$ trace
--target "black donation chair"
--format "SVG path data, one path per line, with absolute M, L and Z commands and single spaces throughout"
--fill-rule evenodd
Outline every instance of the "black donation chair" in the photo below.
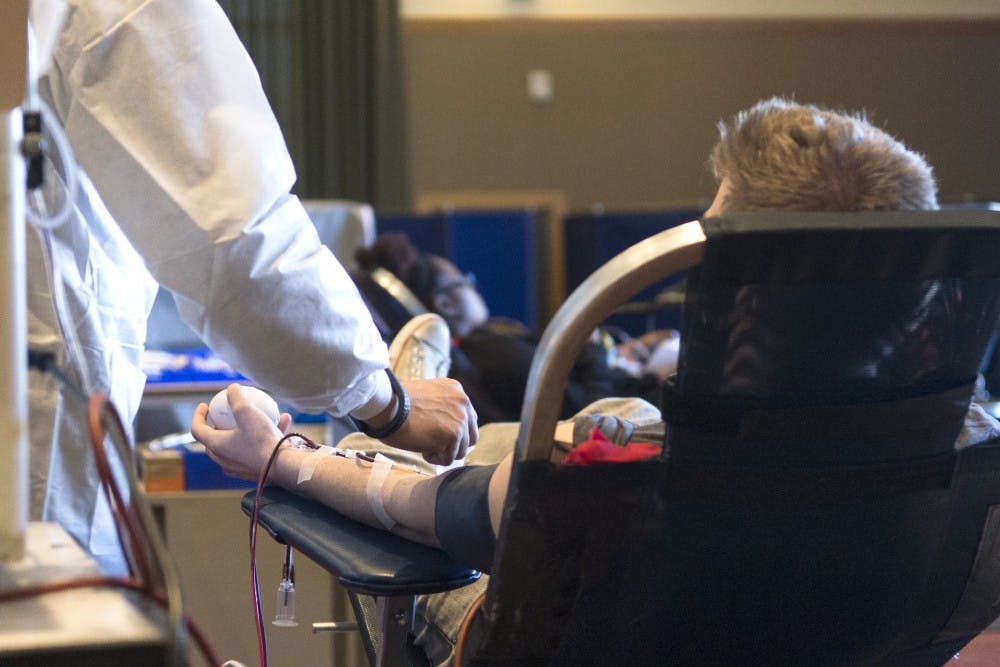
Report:
M 1000 214 L 982 211 L 864 214 L 755 214 L 686 224 L 643 241 L 604 265 L 572 294 L 547 329 L 533 364 L 497 552 L 487 593 L 467 639 L 463 665 L 941 665 L 1000 614 L 1000 441 L 968 443 L 963 426 L 980 362 L 996 323 L 1000 293 Z M 566 467 L 550 463 L 557 406 L 571 365 L 592 329 L 628 297 L 664 276 L 689 268 L 678 375 L 663 394 L 668 443 L 660 461 Z M 391 557 L 401 578 L 380 594 L 399 597 L 435 588 L 426 581 L 406 588 L 421 563 L 403 561 L 390 543 L 405 542 L 381 533 L 336 564 L 324 555 L 347 547 L 342 531 L 359 532 L 358 525 L 288 494 L 270 491 L 260 519 L 273 533 L 335 571 L 350 590 L 379 594 L 364 583 Z M 460 566 L 442 575 L 442 589 L 461 578 Z M 317 534 L 325 544 L 306 548 Z

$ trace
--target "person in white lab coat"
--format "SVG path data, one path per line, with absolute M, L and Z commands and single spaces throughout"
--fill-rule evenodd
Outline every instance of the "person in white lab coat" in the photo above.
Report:
M 387 351 L 350 278 L 319 239 L 299 200 L 289 192 L 296 177 L 284 141 L 250 60 L 222 10 L 213 0 L 71 0 L 47 72 L 39 82 L 39 92 L 65 130 L 79 167 L 79 186 L 70 219 L 53 229 L 28 235 L 29 345 L 33 350 L 53 352 L 68 374 L 86 390 L 107 392 L 127 424 L 135 417 L 145 381 L 140 364 L 148 317 L 158 283 L 173 292 L 181 316 L 218 355 L 261 387 L 300 410 L 352 416 L 376 434 L 402 414 L 402 391 L 389 385 Z M 87 437 L 85 408 L 47 375 L 30 373 L 32 437 L 31 518 L 58 521 L 111 571 L 123 564 L 107 503 L 102 497 Z M 460 386 L 450 379 L 406 382 L 412 408 L 408 418 L 383 442 L 421 453 L 435 464 L 461 458 L 477 438 L 476 415 Z M 61 184 L 49 178 L 46 199 L 54 199 Z

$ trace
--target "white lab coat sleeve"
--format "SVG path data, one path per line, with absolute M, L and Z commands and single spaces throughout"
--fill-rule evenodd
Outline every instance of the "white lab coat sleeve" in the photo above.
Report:
M 296 177 L 281 134 L 250 59 L 215 0 L 74 0 L 48 76 L 54 109 L 63 122 L 80 166 L 87 172 L 108 209 L 157 280 L 175 294 L 183 318 L 227 363 L 301 410 L 365 414 L 388 401 L 387 351 L 351 279 L 321 242 L 298 199 L 288 193 Z

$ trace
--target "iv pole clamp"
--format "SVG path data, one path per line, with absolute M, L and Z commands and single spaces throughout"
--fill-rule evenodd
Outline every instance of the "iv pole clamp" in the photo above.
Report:
M 5 45 L 6 56 L 0 63 L 0 268 L 0 313 L 5 314 L 0 320 L 0 452 L 0 562 L 18 561 L 24 557 L 28 514 L 27 358 L 25 226 L 25 202 L 26 168 L 22 151 L 24 134 L 21 107 L 26 95 L 28 79 L 28 0 L 6 0 L 0 38 Z

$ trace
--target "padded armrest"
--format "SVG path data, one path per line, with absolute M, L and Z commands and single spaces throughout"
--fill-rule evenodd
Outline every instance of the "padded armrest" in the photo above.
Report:
M 352 592 L 381 596 L 426 594 L 450 590 L 470 584 L 480 577 L 479 571 L 458 564 L 441 550 L 426 546 L 352 520 L 321 504 L 278 487 L 268 486 L 262 492 L 258 524 L 277 540 L 294 548 L 336 576 L 340 584 Z M 241 507 L 249 517 L 253 513 L 255 490 L 243 496 Z

